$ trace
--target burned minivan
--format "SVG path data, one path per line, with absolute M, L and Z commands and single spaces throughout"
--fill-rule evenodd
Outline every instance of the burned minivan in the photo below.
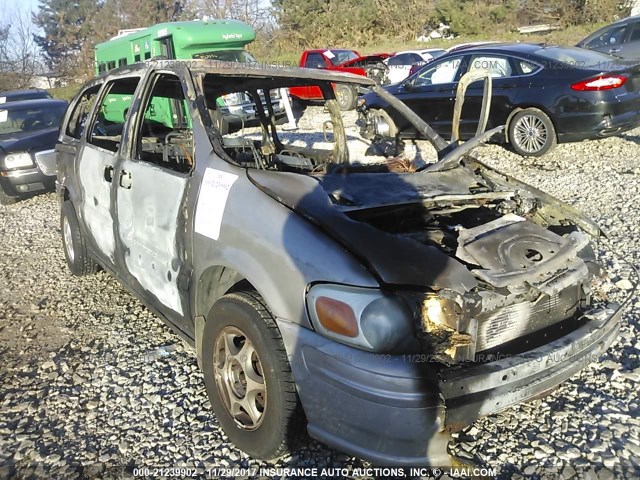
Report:
M 194 347 L 217 421 L 235 445 L 257 459 L 273 459 L 291 450 L 305 428 L 311 436 L 336 448 L 383 465 L 447 465 L 449 435 L 477 419 L 547 393 L 602 354 L 617 337 L 621 307 L 604 301 L 597 289 L 603 274 L 591 244 L 601 233 L 597 225 L 570 206 L 473 158 L 468 151 L 495 132 L 488 132 L 460 145 L 449 145 L 398 100 L 393 104 L 435 144 L 440 161 L 420 163 L 404 156 L 390 159 L 364 156 L 370 149 L 344 122 L 332 88 L 341 82 L 359 88 L 380 89 L 365 77 L 303 69 L 217 68 L 203 60 L 169 65 L 161 60 L 117 69 L 86 84 L 71 103 L 61 129 L 57 151 L 62 240 L 68 265 L 75 275 L 93 274 L 99 266 L 111 273 Z M 280 131 L 266 92 L 289 87 L 319 87 L 326 98 L 310 133 Z M 261 126 L 224 135 L 215 128 L 216 98 L 233 93 L 247 94 L 256 104 Z M 115 98 L 131 102 L 119 117 L 105 113 Z

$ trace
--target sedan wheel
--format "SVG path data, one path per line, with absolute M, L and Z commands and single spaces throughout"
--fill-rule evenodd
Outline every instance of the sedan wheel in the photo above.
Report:
M 550 151 L 556 144 L 556 133 L 553 124 L 547 115 L 543 112 L 537 109 L 530 108 L 517 113 L 512 119 L 509 125 L 509 136 L 510 142 L 515 151 L 524 156 L 540 156 Z

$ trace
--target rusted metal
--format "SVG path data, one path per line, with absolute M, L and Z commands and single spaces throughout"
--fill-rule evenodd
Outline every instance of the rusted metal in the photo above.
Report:
M 465 96 L 468 86 L 477 81 L 484 80 L 483 85 L 483 92 L 482 103 L 477 130 L 475 136 L 481 136 L 485 131 L 488 120 L 490 110 L 492 94 L 492 78 L 490 72 L 483 69 L 469 71 L 460 78 L 457 86 L 452 125 L 452 134 L 451 143 L 457 143 L 460 138 L 459 130 L 463 105 L 465 100 Z

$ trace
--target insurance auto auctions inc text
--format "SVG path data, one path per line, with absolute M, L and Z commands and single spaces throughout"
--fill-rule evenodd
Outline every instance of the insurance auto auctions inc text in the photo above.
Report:
M 259 468 L 213 468 L 209 470 L 210 478 L 233 477 L 253 477 L 290 478 L 309 478 L 313 477 L 328 478 L 355 478 L 370 477 L 399 478 L 403 477 L 410 478 L 418 477 L 439 478 L 445 473 L 452 477 L 470 478 L 477 477 L 497 477 L 497 469 L 482 467 L 433 468 L 421 467 L 395 468 L 382 467 L 352 468 L 328 467 L 324 468 L 310 467 L 263 467 Z

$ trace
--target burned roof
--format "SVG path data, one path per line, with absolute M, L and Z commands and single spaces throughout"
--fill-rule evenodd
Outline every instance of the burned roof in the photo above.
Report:
M 373 80 L 366 77 L 349 73 L 328 71 L 326 70 L 295 67 L 280 67 L 276 65 L 266 65 L 262 63 L 253 64 L 201 59 L 174 60 L 160 59 L 153 59 L 113 69 L 87 82 L 89 84 L 101 79 L 148 68 L 167 71 L 176 70 L 180 67 L 186 67 L 193 73 L 235 78 L 242 77 L 254 79 L 272 80 L 274 82 L 293 83 L 285 81 L 289 79 L 300 80 L 307 84 L 311 81 L 347 83 L 365 86 L 372 86 L 376 84 Z

